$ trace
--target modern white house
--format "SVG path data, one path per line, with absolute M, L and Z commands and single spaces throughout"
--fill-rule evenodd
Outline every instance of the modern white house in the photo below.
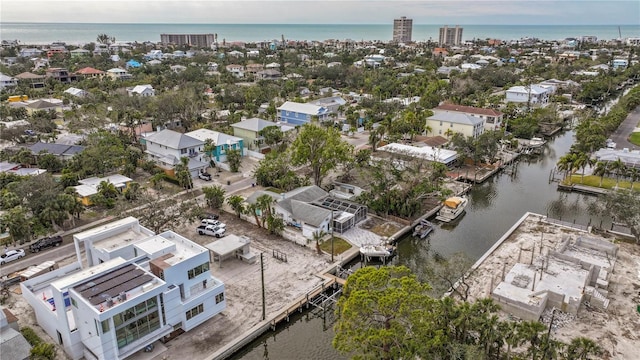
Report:
M 169 129 L 166 129 L 159 132 L 144 137 L 142 141 L 146 146 L 146 158 L 154 163 L 170 175 L 174 175 L 173 173 L 175 166 L 180 163 L 183 156 L 189 159 L 188 166 L 192 177 L 197 177 L 198 173 L 208 167 L 205 157 L 204 150 L 204 141 Z
M 127 88 L 128 95 L 131 96 L 135 96 L 150 97 L 155 96 L 155 91 L 152 86 L 148 84 L 143 84 L 145 85 L 135 85 L 137 86 L 131 88 Z
M 485 119 L 471 115 L 463 112 L 459 112 L 433 109 L 434 114 L 426 119 L 426 125 L 431 128 L 433 134 L 447 137 L 456 133 L 460 133 L 467 137 L 471 137 L 476 138 L 484 132 L 485 128 Z
M 74 235 L 74 240 L 78 261 L 21 283 L 22 294 L 34 310 L 38 324 L 53 340 L 62 346 L 71 359 L 126 359 L 155 341 L 190 330 L 225 310 L 224 284 L 210 273 L 210 255 L 207 249 L 172 231 L 168 231 L 158 234 L 140 225 L 136 218 L 129 217 Z M 87 262 L 83 264 L 80 250 L 84 244 Z
M 531 85 L 527 86 L 514 86 L 505 91 L 507 102 L 522 103 L 529 103 L 533 106 L 545 106 L 549 101 L 550 96 L 552 93 L 552 89 L 542 87 L 538 85 Z
M 107 71 L 107 75 L 114 79 L 115 80 L 121 80 L 133 78 L 131 77 L 133 76 L 124 69 L 118 68 L 113 68 L 108 70 Z
M 446 112 L 452 112 L 461 113 L 480 118 L 484 120 L 484 127 L 486 131 L 497 130 L 501 128 L 504 116 L 500 111 L 494 109 L 480 108 L 469 106 L 445 103 L 433 109 L 434 113 L 443 111 Z

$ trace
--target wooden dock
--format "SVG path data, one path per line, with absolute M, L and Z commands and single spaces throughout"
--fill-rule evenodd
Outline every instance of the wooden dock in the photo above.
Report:
M 609 190 L 601 188 L 589 186 L 578 184 L 572 184 L 568 185 L 559 183 L 557 187 L 558 190 L 572 192 L 577 192 L 590 195 L 599 195 L 597 196 L 608 194 Z

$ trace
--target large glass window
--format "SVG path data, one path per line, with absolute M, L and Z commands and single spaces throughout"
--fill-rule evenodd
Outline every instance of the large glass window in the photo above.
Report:
M 201 274 L 209 271 L 209 262 L 202 264 L 192 269 L 188 270 L 188 279 L 192 279 Z
M 224 301 L 224 293 L 220 293 L 215 296 L 215 300 L 216 304 L 220 303 L 220 302 Z
M 140 338 L 160 328 L 159 316 L 156 298 L 151 298 L 136 305 L 118 314 L 113 317 L 114 325 L 119 349 L 134 342 Z M 103 322 L 103 332 L 105 326 Z M 107 322 L 107 331 L 109 330 Z

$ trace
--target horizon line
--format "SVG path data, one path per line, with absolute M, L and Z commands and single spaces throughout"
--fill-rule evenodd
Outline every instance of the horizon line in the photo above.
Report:
M 1 21 L 0 25 L 5 24 L 80 24 L 103 25 L 256 25 L 260 26 L 269 25 L 303 25 L 307 26 L 312 25 L 338 25 L 359 26 L 378 25 L 393 26 L 393 23 L 254 23 L 196 23 L 164 22 L 53 22 L 49 21 L 45 22 L 35 21 Z M 640 24 L 521 24 L 473 24 L 469 23 L 465 24 L 460 23 L 453 25 L 438 23 L 415 23 L 412 25 L 447 26 L 452 27 L 459 26 L 600 26 L 640 26 Z

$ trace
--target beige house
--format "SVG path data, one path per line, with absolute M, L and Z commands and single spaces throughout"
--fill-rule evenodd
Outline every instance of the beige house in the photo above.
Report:
M 231 125 L 235 137 L 242 138 L 248 149 L 252 150 L 259 149 L 262 142 L 262 138 L 259 134 L 260 131 L 269 126 L 279 126 L 283 132 L 293 128 L 294 127 L 285 126 L 266 120 L 258 118 L 251 118 Z
M 471 137 L 476 138 L 484 132 L 484 126 L 485 120 L 479 117 L 473 116 L 465 113 L 445 111 L 434 111 L 434 115 L 426 119 L 426 125 L 430 128 L 433 135 L 443 136 L 449 138 L 456 133 L 460 133 L 467 137 Z

